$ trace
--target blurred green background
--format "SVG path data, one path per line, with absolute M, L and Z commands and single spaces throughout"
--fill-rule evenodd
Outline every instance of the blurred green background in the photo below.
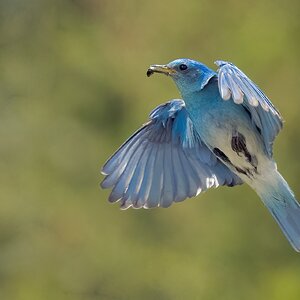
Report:
M 136 129 L 145 121 L 150 110 L 159 104 L 179 95 L 171 79 L 159 76 L 147 79 L 145 72 L 150 63 L 165 63 L 180 57 L 190 57 L 201 61 L 213 67 L 213 60 L 220 59 L 232 61 L 260 85 L 281 112 L 286 121 L 284 131 L 279 136 L 275 145 L 275 156 L 280 170 L 299 198 L 300 154 L 299 103 L 300 1 L 206 1 L 36 0 L 0 0 L 0 223 L 0 299 L 205 299 L 260 299 L 287 300 L 300 299 L 300 257 L 290 246 L 254 192 L 247 186 L 212 190 L 198 197 L 173 206 L 168 209 L 119 211 L 118 205 L 110 205 L 106 200 L 110 192 L 100 190 L 98 185 L 102 178 L 98 171 L 108 156 Z

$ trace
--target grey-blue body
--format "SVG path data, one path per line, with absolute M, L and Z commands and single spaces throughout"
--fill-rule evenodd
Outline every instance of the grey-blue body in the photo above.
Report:
M 224 162 L 231 170 L 239 175 L 245 181 L 249 181 L 248 176 L 236 170 L 235 167 L 242 169 L 253 169 L 253 165 L 249 162 L 245 160 L 245 158 L 242 154 L 238 155 L 231 147 L 231 141 L 234 133 L 239 133 L 248 138 L 247 147 L 250 153 L 255 153 L 256 161 L 258 156 L 262 159 L 261 163 L 256 162 L 258 168 L 263 167 L 270 159 L 267 151 L 264 146 L 259 130 L 252 121 L 251 117 L 242 105 L 237 105 L 232 101 L 223 101 L 219 93 L 217 80 L 211 80 L 202 90 L 182 95 L 185 101 L 185 106 L 194 125 L 202 140 L 212 152 L 215 148 L 221 150 L 234 165 L 227 162 Z M 258 170 L 255 174 L 254 170 L 251 176 L 258 176 Z
M 271 102 L 265 95 L 244 73 L 231 63 L 217 61 L 219 69 L 217 73 L 200 63 L 189 59 L 178 59 L 166 65 L 152 65 L 146 74 L 149 76 L 156 72 L 171 76 L 178 88 L 183 98 L 170 101 L 154 109 L 150 115 L 150 120 L 121 146 L 104 165 L 102 172 L 106 176 L 100 186 L 113 189 L 108 199 L 112 202 L 120 201 L 123 209 L 130 207 L 138 208 L 167 207 L 173 203 L 195 196 L 212 187 L 217 187 L 221 185 L 234 186 L 245 182 L 255 190 L 272 215 L 295 250 L 300 252 L 300 206 L 286 182 L 277 170 L 277 166 L 272 157 L 272 147 L 275 138 L 282 127 L 282 118 Z

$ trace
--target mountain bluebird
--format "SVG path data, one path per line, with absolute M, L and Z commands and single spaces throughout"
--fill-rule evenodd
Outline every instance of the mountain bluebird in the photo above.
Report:
M 165 65 L 151 65 L 147 72 L 148 77 L 156 72 L 168 75 L 173 79 L 181 94 L 183 99 L 174 99 L 157 107 L 151 112 L 149 121 L 136 132 L 111 156 L 102 169 L 105 178 L 101 184 L 102 188 L 113 188 L 108 201 L 115 202 L 120 201 L 122 209 L 132 207 L 136 208 L 167 207 L 174 202 L 182 201 L 187 198 L 196 196 L 209 188 L 221 185 L 233 186 L 245 183 L 254 189 L 270 212 L 295 250 L 300 252 L 300 206 L 287 183 L 277 170 L 276 164 L 272 157 L 272 146 L 275 138 L 282 127 L 282 119 L 278 111 L 264 93 L 239 69 L 231 63 L 223 61 L 216 62 L 219 68 L 216 72 L 199 62 L 188 59 L 177 59 Z

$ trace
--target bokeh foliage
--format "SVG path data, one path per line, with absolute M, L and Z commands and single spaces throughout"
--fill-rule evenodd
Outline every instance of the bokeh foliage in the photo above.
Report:
M 262 87 L 286 119 L 286 124 L 275 145 L 275 156 L 281 171 L 299 197 L 300 154 L 299 103 L 300 1 L 259 1 L 217 1 L 59 0 L 0 0 L 0 160 L 0 299 L 146 299 L 300 299 L 300 256 L 293 251 L 256 195 L 247 186 L 212 190 L 198 197 L 167 209 L 122 211 L 106 202 L 108 191 L 99 190 L 99 169 L 109 155 L 141 124 L 146 121 L 148 112 L 157 105 L 179 95 L 170 79 L 157 76 L 147 79 L 145 73 L 147 66 L 153 63 L 165 63 L 178 57 L 188 57 L 200 60 L 212 67 L 214 59 L 232 60 Z

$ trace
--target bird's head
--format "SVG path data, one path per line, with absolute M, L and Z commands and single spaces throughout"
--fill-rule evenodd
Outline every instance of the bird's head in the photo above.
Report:
M 196 91 L 201 90 L 216 73 L 203 64 L 199 62 L 189 59 L 177 59 L 165 65 L 151 65 L 146 73 L 148 77 L 155 73 L 160 73 L 171 76 L 181 93 L 184 94 Z

